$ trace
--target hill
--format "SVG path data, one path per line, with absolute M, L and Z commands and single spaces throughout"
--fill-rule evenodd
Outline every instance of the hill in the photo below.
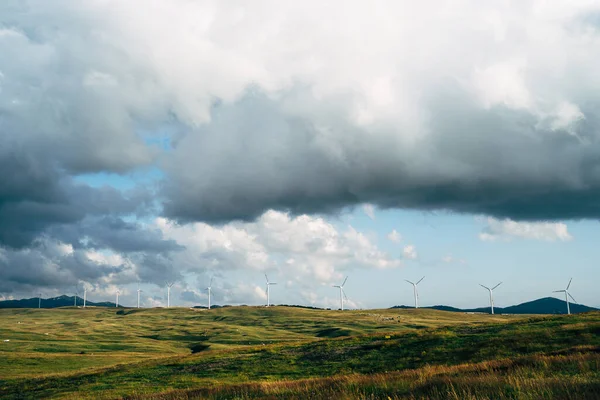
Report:
M 499 314 L 566 314 L 567 310 L 566 302 L 562 300 L 552 297 L 547 297 L 507 307 L 494 307 L 494 313 Z M 471 309 L 462 309 L 449 306 L 439 305 L 428 307 L 421 307 L 427 309 L 431 309 L 443 311 L 460 312 L 490 313 L 490 306 Z M 575 303 L 569 303 L 571 313 L 574 314 L 600 310 L 599 309 Z M 408 309 L 413 307 L 403 305 L 391 307 L 393 308 Z
M 73 307 L 75 304 L 75 297 L 63 295 L 58 297 L 43 299 L 41 301 L 41 308 Z M 34 298 L 14 300 L 6 300 L 0 301 L 0 308 L 4 309 L 7 308 L 36 308 L 40 305 L 38 297 Z M 86 306 L 107 307 L 115 307 L 115 303 L 111 302 L 92 302 L 86 299 Z M 83 306 L 83 298 L 77 296 L 77 306 Z
M 94 308 L 18 309 L 0 309 L 0 398 L 121 398 L 140 399 L 311 398 L 315 399 L 404 398 L 588 398 L 600 388 L 600 312 L 565 316 L 529 317 L 514 315 L 469 314 L 423 309 L 352 310 L 346 311 L 276 307 L 224 307 L 212 310 L 183 308 L 127 309 Z

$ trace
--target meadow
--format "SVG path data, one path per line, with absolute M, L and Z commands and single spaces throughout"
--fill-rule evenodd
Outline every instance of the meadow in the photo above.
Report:
M 89 308 L 13 309 L 0 310 L 0 398 L 62 398 L 241 399 L 262 398 L 315 399 L 492 398 L 496 399 L 545 398 L 600 398 L 600 316 L 598 312 L 566 316 L 516 316 L 456 313 L 423 309 L 363 310 L 336 311 L 289 307 L 230 307 L 207 310 L 182 308 L 158 309 Z

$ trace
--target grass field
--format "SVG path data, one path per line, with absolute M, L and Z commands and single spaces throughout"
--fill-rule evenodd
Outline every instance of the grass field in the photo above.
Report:
M 180 308 L 162 309 L 120 310 L 100 308 L 24 309 L 0 310 L 0 398 L 141 398 L 170 399 L 206 398 L 222 399 L 269 398 L 385 398 L 600 398 L 600 313 L 545 317 L 464 314 L 429 310 L 399 310 L 333 311 L 286 307 L 230 307 L 210 310 Z

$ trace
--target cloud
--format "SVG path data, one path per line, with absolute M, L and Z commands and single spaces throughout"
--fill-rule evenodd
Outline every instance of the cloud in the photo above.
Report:
M 0 3 L 0 171 L 0 243 L 3 289 L 70 285 L 78 281 L 100 281 L 104 286 L 137 279 L 155 283 L 210 269 L 262 271 L 286 267 L 296 280 L 313 279 L 327 283 L 351 268 L 386 268 L 401 265 L 354 228 L 335 227 L 323 218 L 367 203 L 366 213 L 389 208 L 435 210 L 491 216 L 482 238 L 528 237 L 567 240 L 570 236 L 557 220 L 599 217 L 600 173 L 600 105 L 598 5 L 590 1 L 510 3 L 464 0 L 460 13 L 431 1 L 415 2 L 379 1 L 375 7 L 358 1 L 319 3 L 293 1 L 257 2 L 250 7 L 232 2 L 192 2 L 185 0 L 103 0 L 83 2 L 36 0 Z M 136 181 L 131 190 L 87 186 L 80 177 L 105 172 L 126 178 L 151 168 L 159 169 L 160 177 L 148 185 Z M 415 247 L 405 246 L 404 259 L 415 259 Z M 120 256 L 120 266 L 96 257 Z
M 394 228 L 387 236 L 388 240 L 389 240 L 395 243 L 399 243 L 402 239 L 402 237 Z
M 595 200 L 600 192 L 598 165 L 598 49 L 597 5 L 592 2 L 501 4 L 465 1 L 458 16 L 451 8 L 432 6 L 430 2 L 405 4 L 382 0 L 376 8 L 357 1 L 319 5 L 286 1 L 252 5 L 161 0 L 124 2 L 109 0 L 80 3 L 61 1 L 51 4 L 41 1 L 1 5 L 0 121 L 4 134 L 0 162 L 3 171 L 21 171 L 0 190 L 0 209 L 20 208 L 23 220 L 35 220 L 36 211 L 44 216 L 32 230 L 37 233 L 49 225 L 79 218 L 67 212 L 75 193 L 64 186 L 64 180 L 76 174 L 107 171 L 125 174 L 142 166 L 159 165 L 166 174 L 160 191 L 166 217 L 181 221 L 225 222 L 255 219 L 272 209 L 294 213 L 333 213 L 365 203 L 381 208 L 439 209 L 519 220 L 594 218 L 600 215 Z M 36 235 L 22 231 L 19 235 L 4 234 L 3 241 L 24 246 Z M 169 151 L 150 144 L 157 137 L 168 139 Z
M 413 260 L 417 258 L 417 253 L 414 245 L 406 245 L 403 249 L 403 257 L 406 259 Z
M 369 204 L 365 204 L 364 206 L 363 204 L 363 210 L 364 212 L 371 220 L 375 220 L 375 210 L 373 205 Z
M 347 32 L 341 25 L 320 23 L 327 8 L 312 14 L 309 6 L 296 8 L 281 21 L 277 19 L 263 31 L 270 39 L 255 45 L 253 54 L 243 53 L 249 75 L 255 72 L 252 89 L 240 89 L 235 98 L 215 104 L 206 117 L 210 121 L 181 137 L 167 163 L 166 215 L 181 221 L 204 221 L 253 220 L 269 209 L 286 210 L 295 214 L 336 211 L 365 203 L 381 208 L 439 209 L 524 220 L 596 217 L 599 213 L 594 200 L 599 193 L 600 179 L 595 172 L 597 148 L 597 96 L 589 89 L 599 83 L 594 77 L 597 60 L 589 52 L 598 45 L 586 39 L 597 32 L 586 27 L 583 17 L 594 9 L 588 3 L 573 3 L 568 7 L 545 4 L 529 7 L 495 6 L 472 2 L 463 4 L 460 21 L 446 9 L 415 4 L 396 14 L 395 3 L 386 3 L 386 10 L 395 20 L 389 24 L 358 3 L 350 4 L 343 14 L 347 24 L 366 27 Z M 266 10 L 247 13 L 240 23 L 245 28 Z M 300 26 L 311 26 L 311 33 L 300 38 L 292 33 Z M 263 57 L 266 42 L 269 50 L 285 48 L 285 61 L 275 52 Z M 218 48 L 239 54 L 234 40 Z M 540 44 L 540 37 L 553 36 L 553 46 Z M 268 79 L 256 71 L 275 70 Z M 564 56 L 557 56 L 556 47 L 564 49 Z M 229 35 L 238 38 L 235 25 Z M 218 29 L 219 19 L 209 29 Z
M 286 213 L 270 211 L 262 215 L 255 223 L 231 223 L 218 228 L 204 223 L 195 223 L 180 225 L 166 219 L 160 218 L 156 221 L 156 226 L 165 238 L 173 241 L 187 250 L 173 254 L 174 260 L 181 270 L 197 271 L 198 269 L 220 271 L 234 271 L 239 269 L 254 270 L 258 272 L 281 271 L 296 281 L 306 281 L 329 282 L 342 276 L 339 271 L 346 271 L 355 268 L 394 268 L 400 266 L 401 262 L 382 251 L 363 234 L 350 226 L 345 230 L 341 231 L 322 218 L 305 215 L 293 217 Z
M 0 249 L 0 292 L 8 293 L 19 292 L 30 292 L 34 289 L 47 288 L 67 290 L 72 291 L 75 286 L 85 282 L 91 283 L 96 291 L 116 283 L 134 282 L 136 265 L 130 260 L 114 253 L 73 249 L 68 245 L 49 239 L 38 239 L 33 247 L 25 249 Z
M 456 258 L 455 256 L 451 254 L 447 254 L 441 258 L 441 261 L 446 264 L 451 264 L 466 265 L 466 260 L 462 258 Z
M 480 240 L 487 241 L 505 240 L 506 241 L 516 238 L 546 241 L 569 241 L 573 239 L 565 223 L 535 222 L 516 222 L 509 219 L 500 220 L 493 218 L 479 218 L 485 225 L 479 236 Z

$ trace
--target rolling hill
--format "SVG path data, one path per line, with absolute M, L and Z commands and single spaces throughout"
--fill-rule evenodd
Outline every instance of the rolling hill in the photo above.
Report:
M 566 302 L 562 300 L 552 297 L 547 297 L 507 307 L 494 307 L 495 314 L 566 314 Z M 442 311 L 461 312 L 466 312 L 489 313 L 491 307 L 483 307 L 471 309 L 463 309 L 441 305 L 427 307 L 420 307 L 422 308 L 433 309 Z M 569 303 L 571 312 L 573 314 L 599 310 L 598 309 L 580 304 L 573 303 Z M 391 307 L 403 309 L 414 308 L 411 306 L 407 306 L 403 305 Z
M 143 399 L 166 400 L 197 399 L 373 399 L 475 399 L 558 398 L 562 399 L 597 398 L 600 388 L 600 313 L 593 312 L 575 315 L 534 316 L 471 314 L 424 309 L 338 310 L 309 309 L 297 307 L 248 307 L 238 306 L 207 310 L 186 308 L 118 309 L 105 308 L 0 309 L 0 398 L 37 399 Z

